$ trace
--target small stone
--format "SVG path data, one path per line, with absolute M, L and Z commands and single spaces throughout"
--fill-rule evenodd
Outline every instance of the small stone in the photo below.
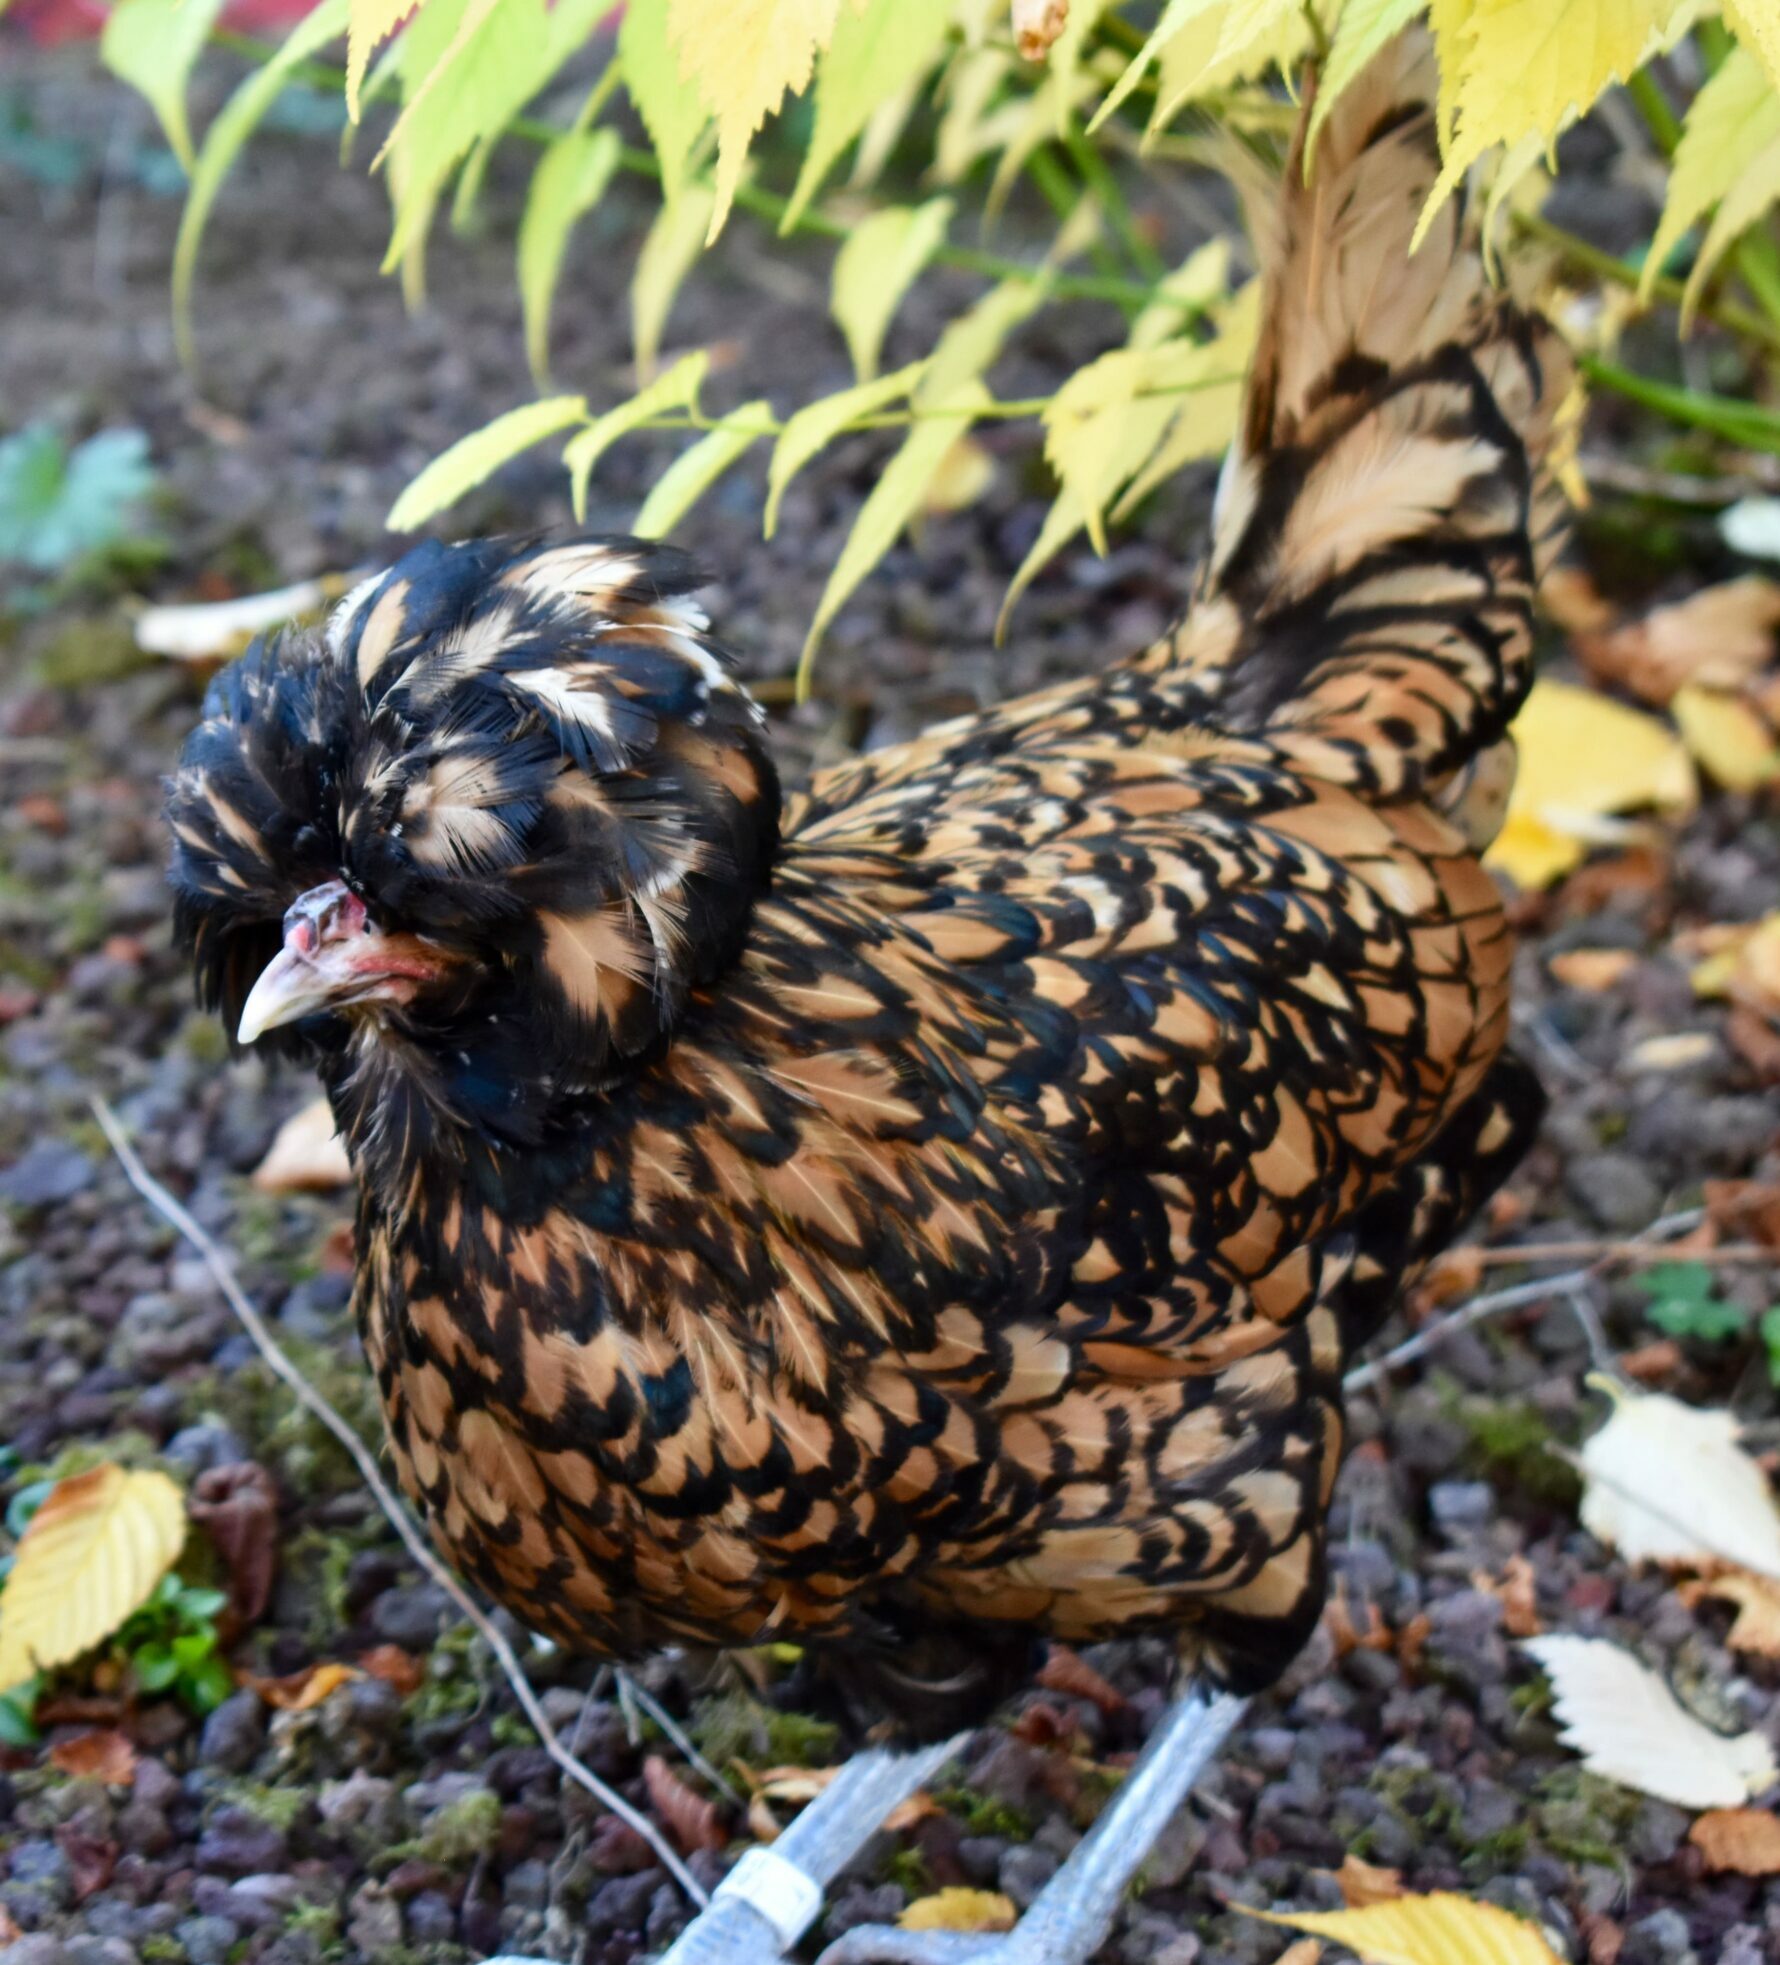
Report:
M 224 1894 L 222 1914 L 249 1930 L 280 1927 L 304 1899 L 303 1886 L 297 1877 L 269 1871 L 244 1877 L 229 1885 Z
M 131 1945 L 122 1938 L 81 1933 L 70 1937 L 65 1944 L 71 1965 L 139 1965 L 139 1955 Z
M 162 1456 L 195 1477 L 216 1467 L 234 1465 L 249 1459 L 248 1449 L 229 1428 L 217 1422 L 207 1421 L 182 1428 L 162 1448 Z
M 1627 1232 L 1647 1224 L 1661 1213 L 1662 1190 L 1640 1161 L 1631 1153 L 1612 1151 L 1584 1155 L 1569 1162 L 1565 1178 L 1573 1196 L 1602 1227 Z
M 407 1903 L 404 1913 L 407 1935 L 410 1942 L 418 1944 L 451 1942 L 456 1936 L 457 1916 L 449 1900 L 439 1891 L 426 1891 L 418 1894 Z
M 371 1625 L 379 1638 L 417 1652 L 430 1652 L 445 1622 L 456 1614 L 450 1600 L 438 1586 L 428 1584 L 384 1591 L 376 1600 L 371 1612 Z
M 360 1887 L 350 1901 L 346 1925 L 346 1935 L 350 1944 L 360 1953 L 372 1956 L 393 1950 L 402 1943 L 403 1919 L 401 1907 L 379 1882 L 369 1881 Z
M 86 1190 L 94 1180 L 95 1168 L 91 1157 L 64 1140 L 39 1140 L 12 1166 L 0 1175 L 0 1200 L 22 1208 L 46 1208 L 65 1203 Z
M 242 1935 L 233 1922 L 221 1916 L 201 1915 L 181 1921 L 174 1929 L 174 1935 L 182 1946 L 191 1965 L 228 1965 L 229 1955 Z
M 396 1794 L 393 1781 L 356 1770 L 347 1779 L 326 1784 L 320 1791 L 317 1807 L 323 1821 L 334 1827 L 347 1827 L 359 1825 L 388 1806 Z
M 201 1764 L 237 1774 L 247 1771 L 257 1758 L 266 1736 L 265 1709 L 257 1693 L 246 1687 L 229 1696 L 206 1718 L 199 1742 L 198 1754 Z
M 286 1835 L 275 1826 L 238 1805 L 221 1807 L 204 1830 L 196 1850 L 197 1866 L 215 1872 L 243 1875 L 284 1868 L 288 1855 Z
M 503 1886 L 504 1901 L 508 1907 L 529 1910 L 544 1910 L 550 1902 L 550 1873 L 548 1864 L 536 1859 L 529 1859 L 515 1864 L 505 1875 Z
M 0 1965 L 72 1965 L 69 1952 L 62 1941 L 46 1933 L 33 1933 L 15 1940 L 10 1944 L 0 1948 Z
M 1052 1851 L 1032 1845 L 1017 1845 L 1007 1850 L 1000 1863 L 998 1878 L 1000 1890 L 1022 1911 L 1028 1909 L 1059 1867 L 1059 1859 Z
M 895 1884 L 883 1884 L 871 1888 L 855 1880 L 842 1886 L 830 1903 L 823 1925 L 824 1935 L 831 1940 L 844 1936 L 849 1931 L 864 1925 L 894 1925 L 908 1902 L 905 1892 Z
M 1436 1523 L 1444 1530 L 1477 1528 L 1486 1525 L 1496 1513 L 1495 1495 L 1491 1485 L 1484 1481 L 1440 1481 L 1429 1490 L 1429 1506 Z
M 1642 1918 L 1627 1929 L 1625 1946 L 1620 1955 L 1621 1965 L 1695 1965 L 1696 1956 L 1686 1915 L 1673 1908 L 1665 1908 Z

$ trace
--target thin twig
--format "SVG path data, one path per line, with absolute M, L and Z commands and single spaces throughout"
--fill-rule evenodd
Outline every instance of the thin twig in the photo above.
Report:
M 175 1197 L 146 1170 L 109 1105 L 95 1094 L 89 1102 L 129 1181 L 142 1197 L 192 1245 L 263 1358 L 303 1405 L 342 1445 L 416 1564 L 449 1596 L 489 1647 L 503 1671 L 523 1713 L 553 1761 L 606 1808 L 638 1832 L 689 1897 L 702 1908 L 709 1898 L 657 1826 L 575 1757 L 559 1739 L 508 1640 L 435 1553 L 401 1499 L 389 1485 L 362 1438 L 297 1369 L 243 1291 L 224 1252 Z
M 1669 1260 L 1674 1252 L 1666 1246 L 1626 1241 L 1581 1240 L 1540 1245 L 1475 1248 L 1459 1252 L 1479 1260 L 1485 1266 L 1513 1266 L 1557 1261 L 1640 1266 Z M 1707 1265 L 1727 1265 L 1780 1263 L 1780 1252 L 1758 1243 L 1736 1243 L 1709 1249 L 1687 1251 L 1686 1260 Z
M 620 1668 L 617 1679 L 621 1697 L 627 1695 L 656 1726 L 695 1771 L 737 1807 L 745 1806 L 744 1801 L 733 1785 L 698 1748 L 680 1724 L 651 1692 L 636 1679 Z

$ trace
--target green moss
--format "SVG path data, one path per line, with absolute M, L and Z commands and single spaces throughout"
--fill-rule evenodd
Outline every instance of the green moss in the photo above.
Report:
M 116 680 L 147 664 L 149 660 L 137 646 L 131 625 L 120 613 L 93 618 L 78 618 L 56 633 L 42 648 L 35 664 L 39 680 L 54 687 L 75 688 Z
M 275 1469 L 293 1491 L 322 1497 L 357 1491 L 361 1479 L 343 1447 L 321 1422 L 295 1401 L 287 1387 L 257 1360 L 216 1380 L 214 1395 L 219 1414 L 255 1451 L 255 1456 Z M 369 1441 L 379 1438 L 382 1425 L 374 1381 L 359 1359 L 343 1355 L 338 1349 L 285 1335 L 283 1345 L 310 1383 Z
M 929 1894 L 934 1890 L 934 1882 L 924 1858 L 919 1851 L 911 1848 L 902 1848 L 891 1853 L 883 1863 L 880 1874 L 883 1881 L 898 1885 L 913 1899 Z
M 1612 1782 L 1577 1768 L 1563 1767 L 1544 1777 L 1535 1788 L 1533 1811 L 1541 1843 L 1568 1861 L 1616 1868 L 1622 1865 L 1626 1839 L 1636 1822 L 1642 1805 L 1638 1796 Z
M 793 1712 L 780 1712 L 740 1690 L 700 1700 L 693 1711 L 687 1731 L 707 1759 L 720 1768 L 737 1759 L 753 1764 L 774 1765 L 824 1766 L 832 1764 L 839 1747 L 839 1728 L 828 1722 Z
M 1493 1876 L 1513 1872 L 1523 1857 L 1531 1841 L 1531 1830 L 1525 1822 L 1515 1822 L 1473 1843 L 1462 1857 L 1461 1866 L 1466 1876 L 1474 1881 L 1481 1881 Z
M 1497 1482 L 1516 1486 L 1533 1499 L 1554 1506 L 1573 1507 L 1580 1495 L 1580 1480 L 1573 1468 L 1553 1450 L 1554 1445 L 1572 1443 L 1555 1433 L 1546 1417 L 1528 1400 L 1493 1400 L 1479 1395 L 1460 1395 L 1448 1381 L 1445 1405 L 1467 1436 L 1466 1462 L 1468 1470 Z
M 164 1935 L 151 1935 L 139 1945 L 139 1954 L 145 1965 L 185 1965 L 186 1955 L 184 1949 L 176 1940 Z
M 958 1818 L 971 1835 L 1000 1837 L 1017 1842 L 1029 1841 L 1035 1830 L 1030 1815 L 1016 1805 L 978 1792 L 968 1787 L 961 1786 L 935 1792 L 934 1799 L 949 1813 Z
M 490 1722 L 490 1733 L 495 1745 L 504 1748 L 521 1748 L 538 1745 L 538 1737 L 531 1725 L 519 1714 L 504 1711 L 494 1715 Z
M 220 1791 L 229 1803 L 242 1809 L 282 1833 L 289 1833 L 310 1803 L 308 1791 L 299 1786 L 274 1786 L 237 1780 L 223 1784 Z
M 492 1847 L 500 1834 L 503 1806 L 492 1790 L 475 1789 L 437 1810 L 417 1844 L 417 1853 L 428 1860 L 443 1865 L 463 1864 Z

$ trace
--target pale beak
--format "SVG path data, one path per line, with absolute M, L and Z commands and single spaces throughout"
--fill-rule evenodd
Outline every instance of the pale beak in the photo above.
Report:
M 449 961 L 443 951 L 408 933 L 383 933 L 371 926 L 364 903 L 339 880 L 308 890 L 285 913 L 283 948 L 258 977 L 244 1005 L 237 1034 L 239 1043 L 249 1045 L 269 1030 L 315 1015 L 369 1003 L 407 1003 L 422 984 L 442 974 Z

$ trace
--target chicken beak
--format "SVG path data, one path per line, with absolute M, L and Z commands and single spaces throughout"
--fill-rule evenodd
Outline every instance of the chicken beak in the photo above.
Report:
M 284 917 L 284 947 L 257 978 L 244 1005 L 237 1033 L 239 1043 L 249 1046 L 267 1031 L 314 1015 L 372 1002 L 407 1003 L 420 985 L 444 972 L 447 960 L 443 952 L 412 935 L 380 932 L 370 922 L 364 904 L 340 881 L 310 889 L 293 904 Z

